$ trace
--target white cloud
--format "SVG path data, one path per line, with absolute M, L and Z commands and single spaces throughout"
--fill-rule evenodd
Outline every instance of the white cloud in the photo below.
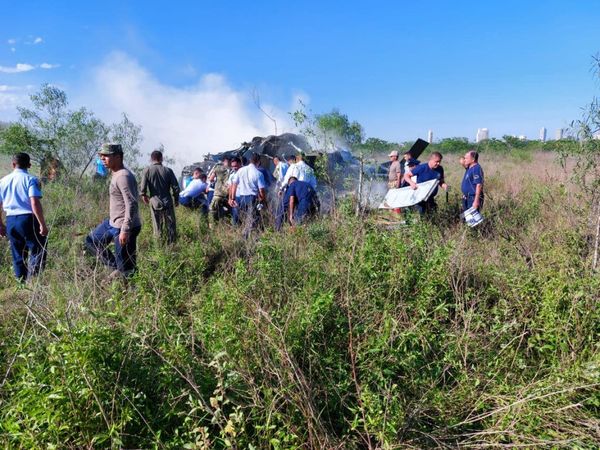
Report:
M 12 53 L 16 52 L 16 48 L 15 47 L 11 47 L 11 49 L 10 49 Z
M 35 67 L 29 64 L 19 63 L 18 63 L 13 67 L 0 66 L 0 73 L 16 73 L 27 72 L 33 70 Z
M 225 78 L 218 74 L 204 74 L 194 86 L 178 87 L 163 84 L 134 60 L 122 53 L 113 53 L 93 73 L 91 83 L 81 88 L 81 97 L 76 101 L 95 111 L 107 121 L 118 121 L 122 112 L 126 112 L 132 121 L 141 125 L 144 138 L 143 149 L 146 153 L 160 143 L 164 143 L 168 156 L 176 158 L 178 166 L 201 160 L 205 154 L 237 148 L 241 142 L 249 140 L 256 136 L 274 134 L 273 123 L 260 112 L 253 103 L 251 94 L 236 90 L 230 86 Z M 262 104 L 263 108 L 276 117 L 279 133 L 293 129 L 287 114 L 270 105 Z
M 33 43 L 34 45 L 39 44 L 43 42 L 43 39 L 40 37 L 36 37 L 33 41 Z
M 60 67 L 60 66 L 61 65 L 57 64 L 41 63 L 39 67 L 43 69 L 52 69 Z
M 8 39 L 7 42 L 9 45 L 15 45 L 17 41 L 16 39 L 12 38 L 10 39 Z

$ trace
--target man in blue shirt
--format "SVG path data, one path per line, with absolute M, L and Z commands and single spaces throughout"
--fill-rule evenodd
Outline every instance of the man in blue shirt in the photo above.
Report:
M 295 177 L 290 177 L 288 181 L 288 188 L 284 196 L 288 199 L 288 218 L 290 225 L 299 224 L 303 222 L 307 219 L 315 215 L 318 209 L 318 200 L 316 192 L 309 182 L 300 181 Z
M 468 151 L 464 157 L 464 165 L 467 169 L 462 180 L 461 188 L 463 195 L 462 206 L 465 211 L 472 207 L 478 211 L 483 205 L 484 197 L 483 190 L 484 176 L 482 168 L 478 163 L 478 153 L 475 151 Z
M 421 183 L 435 179 L 439 180 L 439 184 L 443 189 L 447 190 L 448 187 L 444 179 L 444 171 L 441 165 L 442 157 L 441 153 L 437 152 L 432 152 L 427 163 L 420 164 L 412 169 L 409 169 L 404 175 L 404 181 L 414 189 L 418 188 L 417 183 Z M 434 212 L 437 208 L 435 200 L 438 190 L 437 186 L 432 192 L 428 199 L 417 204 L 416 209 L 420 214 Z M 412 180 L 412 176 L 416 176 L 416 182 Z
M 44 267 L 46 256 L 46 237 L 48 232 L 40 199 L 42 195 L 38 179 L 27 172 L 31 165 L 29 155 L 25 153 L 17 153 L 12 160 L 13 172 L 0 180 L 0 205 L 6 213 L 6 227 L 3 222 L 0 213 L 0 235 L 9 239 L 13 262 L 13 266 L 16 277 L 21 283 L 30 277 L 37 274 Z
M 208 204 L 206 195 L 208 191 L 207 177 L 202 172 L 200 168 L 196 167 L 193 172 L 193 178 L 184 190 L 179 193 L 179 203 L 186 207 L 193 208 L 200 207 L 203 214 L 208 214 Z

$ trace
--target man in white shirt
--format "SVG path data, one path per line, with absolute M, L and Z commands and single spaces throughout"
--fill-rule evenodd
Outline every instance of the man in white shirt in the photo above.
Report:
M 251 229 L 257 227 L 259 218 L 258 211 L 263 207 L 266 200 L 266 186 L 263 174 L 258 170 L 257 166 L 260 160 L 260 156 L 254 153 L 250 157 L 250 163 L 238 170 L 232 178 L 231 182 L 230 201 L 230 206 L 234 208 L 239 208 L 240 219 L 244 226 L 244 235 L 247 235 Z
M 300 181 L 304 181 L 308 183 L 316 190 L 317 184 L 316 176 L 315 176 L 314 171 L 310 166 L 303 161 L 303 153 L 299 153 L 295 158 L 296 162 L 290 165 L 287 171 L 281 186 L 283 189 L 287 187 L 290 177 L 294 177 Z
M 35 275 L 44 267 L 46 256 L 46 237 L 48 232 L 40 200 L 42 195 L 38 179 L 27 172 L 31 165 L 29 155 L 25 153 L 17 153 L 12 160 L 13 172 L 0 180 L 0 206 L 6 214 L 6 228 L 0 215 L 0 236 L 8 238 L 13 260 L 13 266 L 16 278 L 21 282 L 26 281 L 30 276 Z
M 206 199 L 206 194 L 208 190 L 208 185 L 206 182 L 207 177 L 202 172 L 200 168 L 195 168 L 193 172 L 192 179 L 188 185 L 179 195 L 179 203 L 184 206 L 192 208 L 199 206 L 201 207 L 203 213 L 208 211 L 208 207 Z

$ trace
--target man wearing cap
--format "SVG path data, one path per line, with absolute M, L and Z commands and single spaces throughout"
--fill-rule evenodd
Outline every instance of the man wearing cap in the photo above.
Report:
M 120 144 L 104 144 L 100 149 L 99 154 L 104 164 L 112 173 L 109 189 L 109 218 L 105 220 L 88 235 L 85 242 L 85 248 L 98 258 L 106 265 L 115 270 L 111 274 L 112 278 L 119 274 L 126 277 L 134 273 L 136 268 L 136 241 L 141 229 L 141 223 L 138 208 L 138 189 L 134 175 L 123 165 L 123 151 Z M 114 255 L 107 247 L 113 241 L 116 249 Z
M 228 187 L 227 183 L 230 171 L 229 167 L 230 157 L 224 157 L 222 163 L 218 163 L 213 167 L 208 176 L 208 183 L 214 183 L 214 193 L 209 206 L 209 227 L 212 229 L 223 208 L 227 208 L 228 204 Z
M 40 271 L 44 267 L 46 256 L 46 237 L 48 232 L 40 200 L 42 195 L 38 179 L 27 172 L 31 165 L 29 155 L 25 153 L 17 153 L 12 159 L 13 172 L 0 180 L 0 204 L 6 215 L 6 227 L 0 213 L 0 236 L 8 238 L 12 256 L 14 273 L 19 282 L 23 282 Z
M 462 206 L 465 211 L 471 208 L 471 207 L 477 210 L 483 206 L 484 196 L 483 191 L 484 177 L 483 170 L 478 162 L 478 153 L 475 151 L 468 151 L 463 158 L 463 165 L 466 169 L 462 182 L 461 187 L 463 195 Z
M 395 150 L 388 155 L 391 160 L 391 163 L 389 168 L 388 177 L 388 189 L 395 189 L 400 187 L 401 179 L 401 164 L 399 160 L 398 161 L 399 155 L 399 151 Z
M 145 168 L 143 172 L 140 188 L 141 198 L 145 204 L 150 204 L 154 236 L 158 238 L 164 238 L 167 243 L 172 244 L 176 239 L 176 227 L 175 208 L 179 203 L 179 194 L 180 190 L 178 182 L 174 173 L 170 168 L 163 166 L 163 155 L 160 150 L 156 150 L 151 153 L 151 165 Z
M 447 190 L 448 187 L 444 179 L 444 171 L 441 165 L 442 157 L 441 153 L 437 152 L 433 152 L 430 156 L 428 162 L 419 165 L 414 168 L 407 171 L 404 175 L 404 181 L 414 189 L 418 188 L 417 183 L 421 183 L 435 179 L 439 180 L 439 184 L 443 189 Z M 422 214 L 435 211 L 437 207 L 435 200 L 438 190 L 437 185 L 436 187 L 428 198 L 427 200 L 421 202 L 416 205 L 418 212 Z M 411 178 L 416 175 L 416 182 Z

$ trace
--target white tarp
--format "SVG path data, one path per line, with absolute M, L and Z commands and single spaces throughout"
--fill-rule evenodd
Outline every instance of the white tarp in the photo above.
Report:
M 414 190 L 409 186 L 397 189 L 390 189 L 387 193 L 383 201 L 379 206 L 379 209 L 389 209 L 410 207 L 428 199 L 432 192 L 438 185 L 439 181 L 436 179 L 417 184 L 418 188 Z

